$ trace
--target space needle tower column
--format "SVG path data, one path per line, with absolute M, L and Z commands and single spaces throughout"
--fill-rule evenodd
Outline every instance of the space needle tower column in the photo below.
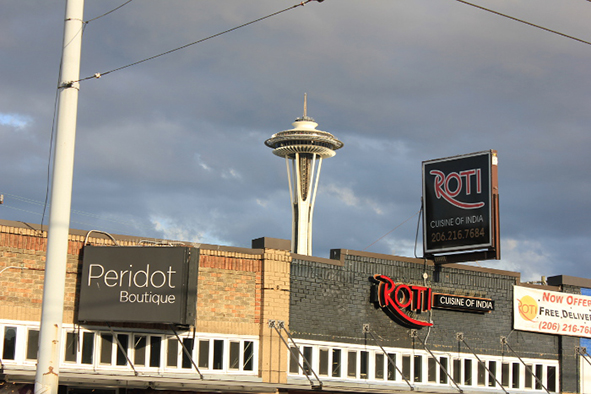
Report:
M 294 253 L 305 255 L 312 255 L 312 219 L 322 160 L 335 156 L 335 150 L 343 148 L 343 143 L 330 133 L 315 129 L 318 125 L 312 118 L 307 116 L 307 98 L 305 94 L 303 116 L 292 123 L 293 129 L 279 132 L 275 134 L 269 139 L 265 141 L 265 145 L 273 149 L 275 155 L 285 158 L 286 162 L 292 211 L 292 235 L 291 248 Z

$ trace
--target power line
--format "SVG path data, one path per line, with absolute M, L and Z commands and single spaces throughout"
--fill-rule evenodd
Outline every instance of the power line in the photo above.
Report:
M 91 19 L 87 21 L 85 21 L 85 24 L 87 24 L 90 22 L 94 21 L 103 17 L 109 14 L 118 10 L 124 6 L 130 3 L 133 0 L 129 0 L 127 1 L 121 5 L 99 16 Z
M 411 219 L 417 215 L 422 211 L 420 209 L 419 211 L 415 213 L 407 219 L 385 234 L 369 245 L 364 249 L 363 248 L 364 251 L 368 249 L 382 239 L 400 227 Z
M 589 45 L 591 45 L 591 42 L 568 35 L 533 23 L 514 17 L 510 16 L 506 14 L 483 7 L 463 0 L 455 0 L 458 2 L 492 13 L 524 24 L 555 34 Z M 591 0 L 586 0 L 590 2 Z
M 8 193 L 3 193 L 4 197 L 10 197 L 10 199 L 7 199 L 6 198 L 3 205 L 11 209 L 18 210 L 37 215 L 42 215 L 42 220 L 45 213 L 46 208 L 50 206 L 46 201 L 44 202 Z M 102 220 L 114 223 L 134 227 L 138 226 L 135 224 L 130 224 L 129 221 L 111 219 L 107 218 L 104 215 L 78 210 L 71 209 L 72 214 L 77 215 L 85 216 L 91 218 Z M 27 204 L 35 205 L 43 207 L 43 213 L 31 211 L 16 207 L 11 205 L 10 200 L 11 199 L 15 200 L 20 201 Z M 92 225 L 93 224 L 82 222 L 72 220 L 72 222 L 82 224 Z M 40 224 L 43 226 L 43 223 Z
M 83 78 L 76 82 L 92 79 L 99 78 L 102 76 L 118 71 L 161 57 L 186 48 L 203 42 L 222 35 L 264 20 L 301 6 L 303 6 L 310 2 L 315 1 L 320 3 L 325 0 L 306 0 L 277 12 L 268 15 L 243 24 L 238 26 L 213 35 L 188 44 L 176 48 L 144 59 L 112 70 L 100 73 L 96 73 L 92 76 Z

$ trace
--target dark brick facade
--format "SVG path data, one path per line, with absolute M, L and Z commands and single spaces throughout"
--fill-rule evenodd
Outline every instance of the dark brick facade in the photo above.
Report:
M 470 313 L 437 309 L 432 310 L 433 327 L 420 329 L 418 334 L 431 350 L 450 352 L 469 352 L 465 345 L 458 342 L 456 333 L 464 333 L 464 339 L 474 352 L 481 354 L 514 356 L 500 341 L 504 336 L 511 347 L 521 357 L 555 359 L 559 357 L 559 336 L 512 331 L 513 285 L 520 283 L 519 275 L 511 272 L 456 265 L 445 266 L 438 270 L 429 262 L 421 260 L 336 250 L 332 255 L 340 260 L 322 262 L 294 259 L 291 266 L 290 329 L 296 338 L 359 344 L 374 344 L 372 338 L 363 332 L 363 325 L 367 324 L 384 346 L 411 348 L 422 348 L 422 344 L 410 337 L 411 330 L 396 323 L 371 302 L 371 282 L 369 278 L 376 274 L 386 275 L 398 283 L 431 287 L 434 292 L 494 299 L 496 309 L 489 313 Z M 421 316 L 421 320 L 429 320 L 429 316 Z M 428 275 L 426 280 L 422 279 L 424 271 Z

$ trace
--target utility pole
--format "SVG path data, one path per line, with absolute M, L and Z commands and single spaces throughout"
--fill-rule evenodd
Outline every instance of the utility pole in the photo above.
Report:
M 82 36 L 84 23 L 83 16 L 84 0 L 66 0 L 62 56 L 58 87 L 59 91 L 53 171 L 48 230 L 48 237 L 40 329 L 38 359 L 35 382 L 35 394 L 57 394 L 59 383 L 59 368 L 62 345 L 61 331 L 63 318 L 65 285 L 72 190 L 77 112 L 79 81 Z

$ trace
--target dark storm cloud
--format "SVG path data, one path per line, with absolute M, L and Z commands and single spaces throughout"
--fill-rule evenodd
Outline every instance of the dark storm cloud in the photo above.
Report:
M 303 94 L 308 92 L 308 113 L 325 129 L 346 143 L 344 148 L 324 163 L 314 219 L 314 254 L 325 257 L 331 247 L 413 255 L 421 189 L 421 161 L 489 149 L 498 149 L 503 247 L 503 260 L 479 264 L 522 271 L 525 279 L 561 274 L 591 277 L 591 267 L 581 260 L 591 235 L 587 225 L 591 187 L 588 165 L 591 82 L 587 76 L 591 47 L 453 1 L 403 2 L 329 0 L 310 4 L 166 56 L 81 83 L 73 203 L 73 228 L 97 228 L 118 233 L 245 246 L 259 236 L 289 238 L 291 229 L 285 163 L 262 144 L 273 133 L 291 128 L 292 121 L 302 114 Z M 1 218 L 39 222 L 46 187 L 47 161 L 63 24 L 63 1 L 5 3 L 0 20 L 1 67 L 0 119 L 27 119 L 24 124 L 0 122 L 0 193 L 11 194 L 0 208 Z M 132 2 L 114 13 L 89 23 L 84 30 L 81 77 L 114 69 L 209 36 L 298 3 L 287 0 L 233 1 L 150 1 Z M 517 3 L 506 1 L 482 1 L 478 4 L 584 39 L 591 39 L 588 23 L 591 9 L 584 1 L 553 2 L 528 0 Z M 119 1 L 86 2 L 85 18 L 90 19 L 119 6 Z

